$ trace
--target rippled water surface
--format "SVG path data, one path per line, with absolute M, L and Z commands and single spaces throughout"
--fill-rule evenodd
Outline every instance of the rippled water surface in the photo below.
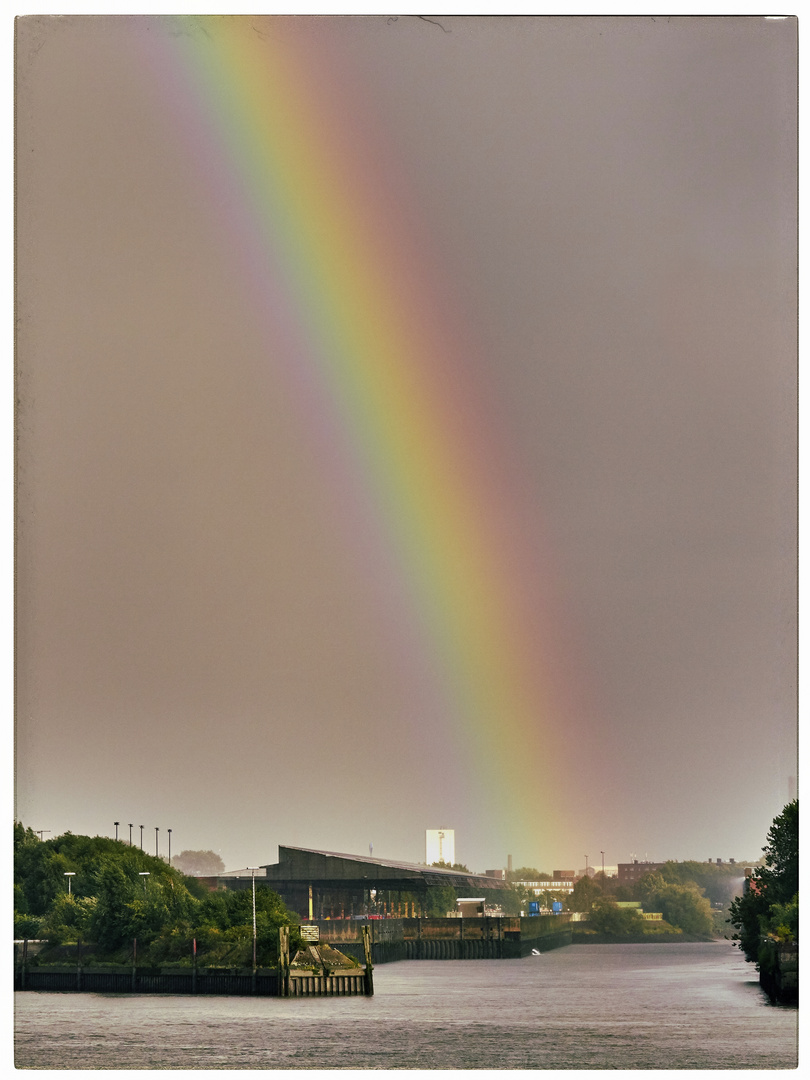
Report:
M 15 1064 L 21 1068 L 74 1069 L 718 1069 L 781 1069 L 797 1067 L 797 1009 L 770 1005 L 759 988 L 755 971 L 728 942 L 701 944 L 571 946 L 538 956 L 508 961 L 410 961 L 376 967 L 374 998 L 296 999 L 20 992 L 15 995 Z

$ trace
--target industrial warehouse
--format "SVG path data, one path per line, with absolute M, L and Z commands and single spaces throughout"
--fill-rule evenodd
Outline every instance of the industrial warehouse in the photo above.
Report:
M 279 845 L 279 862 L 227 873 L 215 878 L 217 887 L 236 889 L 251 888 L 253 883 L 269 886 L 280 895 L 289 908 L 304 918 L 320 920 L 376 916 L 391 918 L 420 917 L 426 915 L 427 890 L 437 886 L 449 886 L 466 891 L 468 896 L 507 888 L 507 882 L 500 877 L 469 873 L 406 862 Z

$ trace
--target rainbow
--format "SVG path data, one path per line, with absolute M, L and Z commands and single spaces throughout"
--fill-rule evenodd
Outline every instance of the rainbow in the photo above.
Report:
M 551 601 L 540 610 L 526 579 L 542 577 L 546 593 L 553 579 L 548 552 L 530 539 L 513 495 L 496 425 L 474 392 L 465 361 L 471 351 L 460 316 L 437 311 L 431 301 L 433 264 L 406 194 L 400 191 L 387 141 L 369 145 L 369 125 L 350 121 L 364 105 L 324 32 L 303 35 L 286 20 L 206 17 L 150 20 L 172 80 L 171 93 L 192 152 L 199 153 L 206 182 L 218 188 L 211 204 L 230 219 L 225 227 L 243 262 L 246 284 L 285 349 L 276 348 L 271 361 L 287 364 L 291 390 L 307 431 L 318 441 L 325 468 L 342 469 L 355 496 L 371 513 L 419 630 L 425 654 L 438 669 L 455 747 L 466 747 L 469 782 L 485 791 L 508 839 L 531 807 L 551 809 L 560 801 L 560 734 L 567 708 L 560 686 L 566 665 L 556 646 Z

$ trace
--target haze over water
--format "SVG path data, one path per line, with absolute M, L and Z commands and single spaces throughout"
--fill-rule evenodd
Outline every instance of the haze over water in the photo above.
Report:
M 393 963 L 376 968 L 374 998 L 266 999 L 17 993 L 17 1067 L 56 1069 L 311 1069 L 794 1069 L 797 1061 L 797 1009 L 770 1005 L 758 985 L 754 971 L 728 941 L 703 944 L 573 946 L 516 961 L 422 961 Z

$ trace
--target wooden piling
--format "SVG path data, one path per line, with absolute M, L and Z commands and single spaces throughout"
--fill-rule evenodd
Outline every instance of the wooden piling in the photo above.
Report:
M 370 938 L 368 925 L 364 925 L 362 928 L 363 944 L 365 961 L 365 992 L 367 996 L 373 996 L 373 969 Z
M 289 927 L 283 926 L 279 928 L 279 952 L 278 975 L 278 990 L 279 996 L 284 997 L 290 996 L 290 975 L 289 970 L 290 966 L 289 943 Z

